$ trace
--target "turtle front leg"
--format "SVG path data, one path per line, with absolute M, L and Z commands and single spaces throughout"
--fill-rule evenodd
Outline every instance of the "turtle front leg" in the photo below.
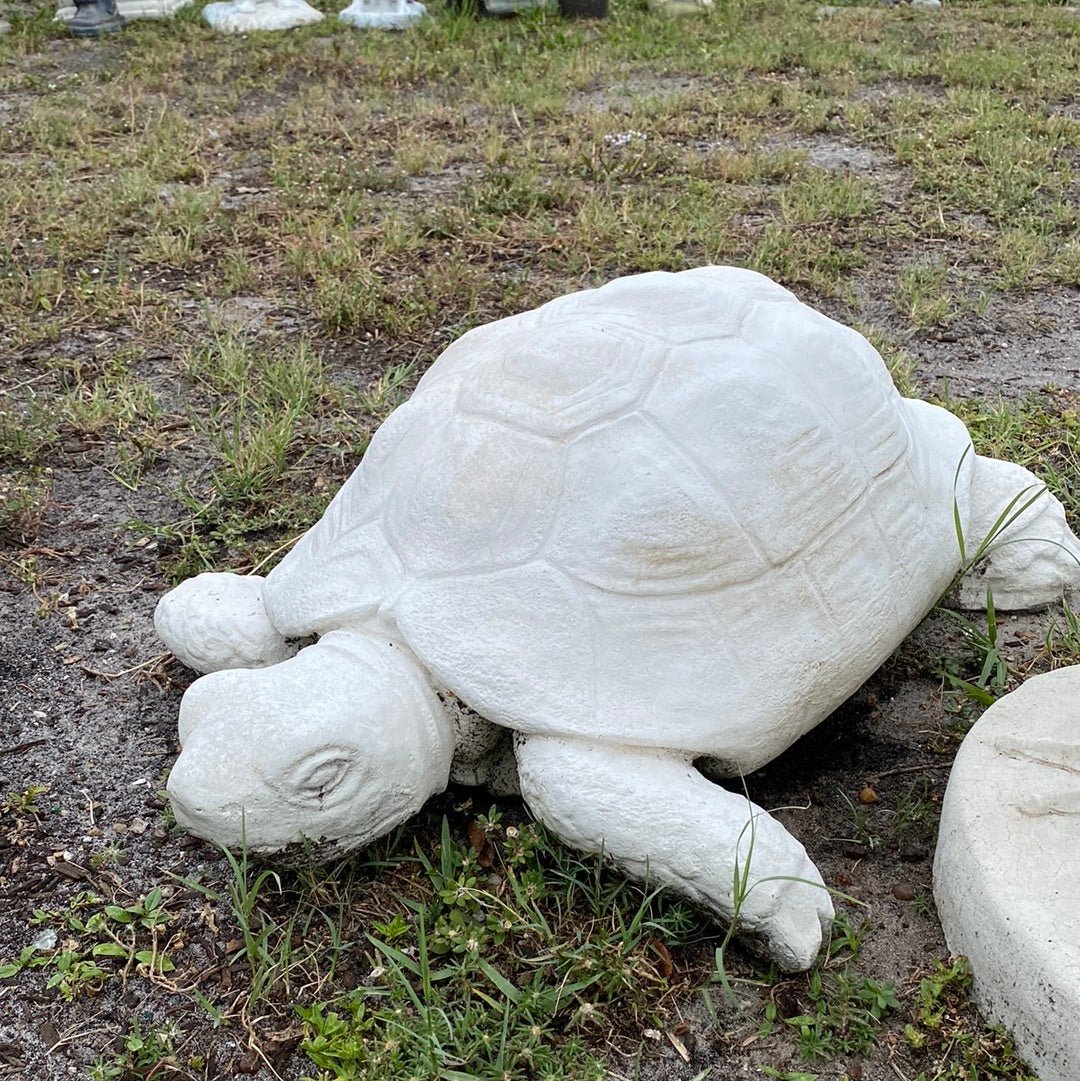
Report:
M 237 668 L 264 668 L 288 659 L 296 653 L 297 645 L 286 640 L 269 619 L 263 601 L 263 577 L 255 575 L 239 575 L 228 572 L 206 572 L 183 582 L 159 600 L 154 617 L 155 628 L 160 638 L 183 664 L 203 674 Z
M 519 736 L 516 748 L 522 793 L 534 814 L 563 841 L 580 852 L 602 853 L 630 877 L 666 885 L 728 922 L 736 920 L 738 934 L 785 971 L 803 971 L 813 964 L 834 914 L 830 896 L 803 846 L 764 810 L 706 780 L 689 762 L 665 752 L 542 736 Z M 738 889 L 734 883 L 745 874 L 745 889 Z
M 1080 592 L 1080 543 L 1067 524 L 1063 507 L 1039 478 L 1018 464 L 977 456 L 970 484 L 970 508 L 965 525 L 965 554 L 969 559 L 989 537 L 985 555 L 960 582 L 959 601 L 964 608 L 984 607 L 988 587 L 996 607 L 1007 611 L 1039 608 Z M 1008 525 L 999 522 L 1004 513 Z

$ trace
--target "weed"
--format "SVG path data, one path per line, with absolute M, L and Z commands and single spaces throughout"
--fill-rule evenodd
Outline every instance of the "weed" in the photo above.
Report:
M 154 888 L 144 898 L 125 906 L 104 903 L 102 898 L 89 891 L 76 892 L 64 910 L 35 909 L 31 924 L 57 928 L 66 936 L 58 946 L 56 934 L 37 944 L 24 948 L 16 958 L 0 965 L 0 979 L 10 979 L 24 970 L 43 969 L 47 971 L 46 990 L 56 990 L 67 1002 L 82 994 L 98 993 L 107 979 L 121 970 L 125 974 L 132 969 L 151 978 L 173 971 L 175 965 L 159 942 L 159 933 L 173 917 L 165 908 L 161 889 Z M 120 966 L 101 967 L 111 960 Z
M 268 915 L 260 899 L 268 883 L 280 894 L 282 890 L 281 879 L 277 872 L 266 868 L 254 870 L 247 847 L 244 843 L 238 857 L 227 849 L 222 849 L 231 873 L 226 896 L 196 880 L 182 879 L 183 884 L 219 904 L 227 906 L 242 936 L 237 955 L 245 959 L 250 971 L 251 981 L 248 999 L 250 1006 L 258 1003 L 276 981 L 280 981 L 287 993 L 289 976 L 294 964 L 292 949 L 295 915 L 281 924 Z
M 897 799 L 893 814 L 893 829 L 898 837 L 915 839 L 925 842 L 932 841 L 936 833 L 939 814 L 934 799 L 930 782 L 924 778 L 910 783 Z
M 1046 631 L 1044 639 L 1044 647 L 1053 667 L 1077 663 L 1080 658 L 1080 614 L 1076 613 L 1067 600 L 1063 598 L 1060 617 L 1054 616 Z
M 954 493 L 953 504 L 953 513 L 955 533 L 961 565 L 957 575 L 957 580 L 970 573 L 991 550 L 1000 542 L 1002 536 L 1020 517 L 1046 494 L 1048 488 L 1037 483 L 1016 491 L 973 550 L 968 545 L 958 501 Z M 971 446 L 967 446 L 958 463 L 954 477 L 954 492 L 965 460 L 971 451 Z M 987 599 L 988 610 L 992 608 L 992 599 L 988 590 Z M 993 612 L 988 611 L 988 617 L 992 620 Z
M 935 961 L 931 970 L 918 983 L 915 1018 L 903 1028 L 907 1044 L 919 1052 L 925 1063 L 925 1071 L 919 1075 L 946 1081 L 965 1081 L 973 1077 L 1006 1079 L 1010 1081 L 1034 1081 L 1034 1077 L 1016 1055 L 1010 1039 L 999 1029 L 983 1025 L 970 1001 L 971 975 L 966 959 L 961 957 L 944 962 Z
M 119 865 L 123 858 L 123 852 L 117 844 L 110 844 L 93 853 L 90 858 L 90 865 L 93 869 L 98 870 Z
M 336 1077 L 438 1076 L 500 1079 L 506 1075 L 603 1077 L 605 1068 L 585 1051 L 580 1035 L 595 1026 L 610 1026 L 609 1007 L 625 1021 L 650 1017 L 667 982 L 657 969 L 656 941 L 674 942 L 696 930 L 696 922 L 682 905 L 641 892 L 603 871 L 599 862 L 576 858 L 549 839 L 540 826 L 503 827 L 495 812 L 471 824 L 469 845 L 458 845 L 445 818 L 434 859 L 418 848 L 414 857 L 431 887 L 427 902 L 402 899 L 403 909 L 368 936 L 374 965 L 366 985 L 336 1001 L 300 1008 L 307 1030 L 304 1051 L 315 1064 Z
M 863 846 L 870 852 L 879 846 L 879 833 L 875 828 L 876 816 L 874 810 L 860 802 L 856 804 L 843 790 L 839 790 L 838 794 L 847 805 L 851 814 L 852 824 L 852 832 L 850 838 L 843 838 Z
M 997 619 L 991 591 L 988 587 L 986 594 L 986 630 L 959 613 L 946 608 L 939 609 L 942 615 L 959 628 L 964 642 L 976 659 L 979 666 L 978 674 L 971 680 L 963 678 L 953 670 L 953 664 L 943 660 L 939 668 L 940 675 L 956 690 L 978 705 L 991 706 L 1007 689 L 1012 673 L 1008 663 L 999 648 Z
M 907 316 L 914 327 L 923 328 L 944 324 L 953 316 L 955 307 L 952 296 L 947 286 L 948 268 L 942 264 L 921 263 L 907 267 L 902 271 L 897 288 L 897 305 Z
M 99 1058 L 88 1069 L 88 1078 L 92 1081 L 145 1081 L 164 1072 L 174 1072 L 179 1065 L 176 1055 L 176 1047 L 182 1033 L 173 1023 L 145 1029 L 137 1017 L 132 1020 L 130 1029 L 122 1038 L 120 1049 L 108 1058 Z
M 808 169 L 802 173 L 782 192 L 779 202 L 782 215 L 788 223 L 798 225 L 815 225 L 853 221 L 864 217 L 873 212 L 880 202 L 875 190 L 853 173 L 836 174 L 820 169 Z
M 0 466 L 13 464 L 24 466 L 39 464 L 44 454 L 56 439 L 56 428 L 42 399 L 30 398 L 21 408 L 0 404 Z M 7 397 L 0 392 L 0 403 Z
M 874 1050 L 881 1023 L 887 1013 L 902 1006 L 892 981 L 883 983 L 858 975 L 854 966 L 859 950 L 861 932 L 842 916 L 837 919 L 824 960 L 804 977 L 785 981 L 783 996 L 776 986 L 764 1004 L 759 1036 L 769 1035 L 781 1024 L 797 1032 L 800 1053 L 809 1060 L 848 1055 L 867 1056 Z M 782 1010 L 780 1002 L 788 1002 L 789 1010 Z
M 829 1058 L 841 1054 L 866 1056 L 874 1049 L 880 1022 L 888 1011 L 899 1008 L 901 1004 L 892 983 L 879 983 L 871 979 L 854 977 L 845 970 L 830 972 L 817 969 L 809 973 L 805 990 L 805 1012 L 784 1019 L 784 1023 L 798 1032 L 800 1050 L 806 1059 Z
M 734 864 L 732 874 L 732 915 L 723 938 L 714 953 L 715 966 L 712 980 L 720 984 L 729 1003 L 737 1004 L 738 1000 L 726 971 L 726 955 L 733 938 L 742 930 L 741 914 L 750 893 L 759 886 L 774 882 L 792 882 L 823 890 L 857 905 L 863 902 L 821 883 L 786 875 L 771 875 L 758 877 L 752 882 L 750 877 L 754 858 L 756 835 L 756 820 L 759 815 L 768 813 L 753 808 L 744 782 L 743 787 L 749 813 L 747 821 L 742 828 L 734 846 Z M 708 1009 L 712 1010 L 711 998 L 706 993 L 705 1000 Z
M 931 894 L 927 892 L 918 892 L 911 903 L 912 909 L 921 916 L 926 919 L 933 919 L 936 911 L 933 899 Z
M 24 814 L 36 816 L 40 811 L 37 800 L 51 790 L 48 786 L 32 785 L 19 792 L 13 792 L 4 797 L 0 810 L 5 813 L 16 815 Z

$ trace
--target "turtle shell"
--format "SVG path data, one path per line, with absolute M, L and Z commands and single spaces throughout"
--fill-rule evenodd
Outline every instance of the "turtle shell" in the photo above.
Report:
M 374 438 L 365 460 L 303 542 L 268 576 L 266 608 L 287 635 L 367 622 L 401 636 L 441 682 L 486 718 L 516 729 L 662 747 L 719 757 L 735 769 L 754 769 L 815 724 L 866 679 L 932 604 L 956 569 L 952 473 L 967 444 L 966 431 L 949 414 L 900 399 L 877 352 L 860 335 L 818 314 L 763 276 L 730 267 L 626 278 L 472 331 L 445 352 Z

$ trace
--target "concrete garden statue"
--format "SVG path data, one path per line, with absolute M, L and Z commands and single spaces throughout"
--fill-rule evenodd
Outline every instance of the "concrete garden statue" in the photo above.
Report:
M 228 32 L 245 32 L 257 30 L 284 30 L 321 21 L 324 15 L 304 0 L 215 0 L 203 9 L 204 20 L 215 29 Z M 339 19 L 358 28 L 377 29 L 402 29 L 426 16 L 425 6 L 417 0 L 353 0 L 338 15 Z
M 122 29 L 130 21 L 136 19 L 165 19 L 175 14 L 192 0 L 72 0 L 62 0 L 54 20 L 65 23 L 74 36 L 92 37 Z
M 203 18 L 214 29 L 226 32 L 273 31 L 290 29 L 303 25 L 313 24 L 322 20 L 323 14 L 304 0 L 214 0 L 203 8 Z
M 353 0 L 348 6 L 337 14 L 340 20 L 362 29 L 401 29 L 425 17 L 427 9 L 417 0 Z
M 970 959 L 976 1000 L 989 1019 L 1006 1026 L 1041 1081 L 1075 1081 L 1080 1073 L 1080 1029 L 1075 1022 L 1080 1009 L 1080 951 L 1080 666 L 1071 666 L 1036 676 L 989 707 L 966 736 L 953 765 L 943 805 L 934 868 L 934 895 L 949 949 Z
M 448 348 L 374 438 L 362 463 L 317 524 L 266 578 L 200 574 L 162 599 L 155 622 L 176 657 L 205 674 L 187 690 L 180 711 L 181 754 L 168 782 L 176 818 L 195 833 L 223 844 L 273 852 L 305 838 L 339 850 L 363 846 L 411 815 L 452 777 L 508 783 L 497 731 L 510 730 L 521 792 L 534 814 L 570 846 L 604 855 L 630 875 L 671 886 L 737 927 L 785 970 L 809 967 L 832 915 L 830 896 L 801 844 L 767 813 L 704 776 L 738 777 L 768 762 L 823 719 L 875 671 L 965 567 L 956 521 L 973 549 L 1020 491 L 998 545 L 962 587 L 975 600 L 991 585 L 998 607 L 1049 603 L 1080 575 L 1061 507 L 1025 469 L 974 455 L 964 424 L 939 407 L 899 397 L 879 356 L 861 336 L 801 304 L 786 290 L 749 270 L 712 267 L 625 278 L 472 331 Z M 748 872 L 749 892 L 732 893 L 735 865 Z

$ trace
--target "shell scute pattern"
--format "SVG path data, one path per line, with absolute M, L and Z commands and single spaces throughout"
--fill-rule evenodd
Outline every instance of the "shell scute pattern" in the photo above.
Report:
M 441 422 L 430 460 L 404 463 L 398 474 L 409 477 L 408 487 L 398 489 L 387 507 L 384 524 L 389 539 L 411 572 L 417 575 L 452 575 L 519 565 L 537 556 L 551 527 L 562 482 L 562 447 L 557 443 L 508 424 L 451 411 Z
M 661 376 L 643 408 L 662 427 L 729 503 L 728 526 L 746 538 L 761 571 L 793 557 L 865 494 L 869 479 L 854 449 L 803 384 L 805 380 L 789 372 L 775 357 L 736 338 L 708 347 L 688 346 Z M 737 562 L 725 582 L 743 581 L 750 577 Z
M 756 302 L 750 304 L 742 322 L 742 337 L 771 355 L 772 361 L 800 390 L 800 397 L 810 396 L 822 410 L 827 425 L 855 447 L 865 472 L 872 477 L 884 472 L 908 454 L 912 442 L 902 414 L 900 398 L 883 363 L 869 342 L 854 330 L 831 321 L 826 316 L 797 302 L 787 305 Z
M 438 680 L 489 721 L 522 730 L 535 730 L 538 719 L 552 728 L 590 724 L 596 716 L 596 672 L 590 654 L 595 642 L 593 616 L 581 587 L 559 569 L 541 560 L 485 573 L 412 579 L 394 604 L 394 615 L 403 635 Z M 544 677 L 533 681 L 520 679 L 520 668 L 525 663 Z
M 580 581 L 607 591 L 637 595 L 710 590 L 730 581 L 756 577 L 767 567 L 725 498 L 723 489 L 686 459 L 678 441 L 640 412 L 596 427 L 580 437 L 567 449 L 566 486 L 546 555 Z M 611 474 L 621 478 L 618 486 L 610 485 Z M 596 462 L 605 462 L 605 471 L 597 470 Z
M 502 326 L 500 335 L 489 335 L 485 370 L 463 384 L 455 405 L 461 413 L 494 419 L 525 431 L 564 441 L 597 424 L 631 410 L 646 391 L 660 364 L 656 343 L 645 329 L 626 320 L 605 319 L 602 325 L 583 329 L 579 319 L 560 318 L 555 304 L 514 325 L 512 338 Z

